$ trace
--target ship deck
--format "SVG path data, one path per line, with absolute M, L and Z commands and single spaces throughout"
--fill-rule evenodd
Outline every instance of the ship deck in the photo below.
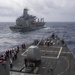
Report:
M 48 38 L 43 41 L 46 41 L 48 39 L 48 41 L 53 42 L 53 45 L 49 45 L 49 46 L 44 44 L 42 45 L 38 45 L 40 49 L 41 55 L 41 60 L 40 64 L 33 68 L 33 71 L 31 67 L 29 67 L 25 68 L 24 63 L 24 58 L 26 55 L 26 51 L 24 52 L 23 53 L 21 49 L 18 55 L 18 58 L 15 62 L 14 60 L 13 67 L 10 71 L 10 75 L 14 75 L 12 74 L 17 75 L 75 75 L 75 70 L 74 72 L 75 68 L 75 60 L 73 55 L 72 52 L 71 52 L 65 42 L 63 45 L 62 42 L 60 38 L 56 37 L 54 38 L 56 39 L 53 39 L 49 37 L 49 40 Z

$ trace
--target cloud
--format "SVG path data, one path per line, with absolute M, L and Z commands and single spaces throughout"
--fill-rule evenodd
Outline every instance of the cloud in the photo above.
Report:
M 12 20 L 13 22 L 13 17 L 15 19 L 16 18 L 21 15 L 22 15 L 23 10 L 26 6 L 29 10 L 30 8 L 29 14 L 35 15 L 39 17 L 44 17 L 46 21 L 75 21 L 75 16 L 74 18 L 75 14 L 75 9 L 74 11 L 75 5 L 75 0 L 0 0 L 0 18 L 3 17 L 5 21 L 6 17 L 8 18 L 9 16 Z M 9 19 L 8 20 L 9 22 Z

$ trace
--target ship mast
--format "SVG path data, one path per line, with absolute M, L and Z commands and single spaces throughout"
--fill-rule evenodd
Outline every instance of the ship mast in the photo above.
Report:
M 23 12 L 23 15 L 24 17 L 28 15 L 28 9 L 26 7 Z

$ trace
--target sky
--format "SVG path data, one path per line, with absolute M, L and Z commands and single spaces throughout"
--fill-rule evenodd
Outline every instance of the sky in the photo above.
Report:
M 46 22 L 75 22 L 75 0 L 0 0 L 0 22 L 15 22 L 18 17 L 22 15 L 23 11 L 24 8 L 28 8 L 29 10 L 28 14 L 29 12 L 29 14 L 37 16 L 39 18 L 43 17 Z

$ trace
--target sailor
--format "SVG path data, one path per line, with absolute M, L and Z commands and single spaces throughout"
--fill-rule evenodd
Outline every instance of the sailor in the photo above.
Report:
M 10 58 L 9 57 L 9 51 L 10 50 L 6 51 L 6 57 Z
M 0 55 L 0 59 L 2 60 L 3 59 L 3 55 Z
M 45 41 L 45 45 L 50 46 L 50 41 Z
M 0 63 L 5 63 L 6 61 L 4 59 L 0 59 Z
M 9 50 L 10 56 L 11 54 L 11 50 Z
M 17 54 L 16 49 L 15 47 L 14 54 L 14 58 L 16 61 L 17 57 Z
M 12 59 L 14 62 L 14 53 L 12 49 Z
M 62 39 L 61 41 L 63 45 L 65 44 L 64 40 Z
M 50 46 L 50 41 L 47 41 L 47 46 Z
M 16 48 L 16 54 L 18 54 L 18 50 Z
M 21 46 L 23 50 L 23 43 Z
M 27 67 L 27 63 L 28 59 L 26 58 L 24 58 L 25 67 Z
M 17 53 L 19 53 L 19 46 L 17 46 Z
M 0 59 L 5 60 L 5 54 L 1 54 L 3 55 L 0 55 Z
M 22 44 L 22 49 L 24 49 L 24 44 Z
M 6 62 L 7 58 L 6 53 L 4 54 L 5 60 Z
M 23 45 L 25 50 L 26 47 L 25 42 Z
M 39 41 L 38 39 L 35 39 L 34 42 L 35 45 L 37 45 Z
M 22 49 L 25 49 L 25 44 L 22 44 Z
M 51 37 L 54 39 L 55 39 L 55 37 L 54 32 Z
M 13 51 L 9 50 L 9 57 L 12 58 L 12 52 Z
M 7 51 L 8 53 L 8 59 L 9 57 L 9 50 Z
M 12 62 L 12 59 L 10 57 L 10 68 L 11 70 L 13 66 Z
M 4 52 L 3 57 L 3 58 L 6 62 L 6 54 Z

